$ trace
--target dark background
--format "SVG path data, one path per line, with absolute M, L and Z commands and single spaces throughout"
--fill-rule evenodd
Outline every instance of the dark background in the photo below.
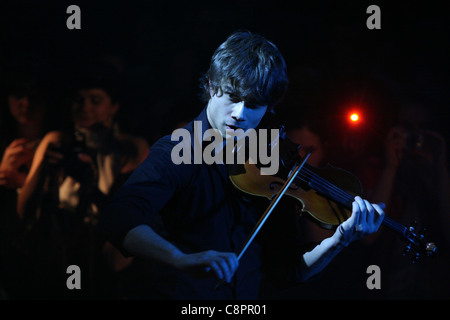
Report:
M 280 113 L 288 125 L 295 126 L 297 119 L 310 110 L 321 110 L 319 117 L 330 120 L 337 133 L 346 109 L 355 103 L 365 108 L 370 119 L 365 124 L 375 140 L 381 140 L 386 128 L 394 122 L 396 109 L 407 99 L 425 103 L 438 120 L 431 125 L 447 137 L 448 133 L 442 124 L 447 116 L 449 56 L 448 15 L 443 3 L 429 2 L 418 4 L 400 1 L 391 2 L 341 1 L 288 2 L 272 1 L 130 1 L 2 1 L 0 10 L 1 36 L 0 62 L 2 67 L 21 55 L 37 56 L 50 62 L 57 72 L 57 85 L 65 85 L 73 72 L 88 61 L 102 59 L 114 63 L 125 75 L 124 97 L 119 121 L 124 129 L 146 137 L 151 142 L 162 134 L 170 132 L 180 122 L 189 120 L 205 106 L 199 100 L 198 78 L 207 70 L 210 58 L 215 49 L 232 32 L 238 29 L 247 29 L 265 36 L 276 44 L 286 59 L 291 82 L 290 88 Z M 366 26 L 367 8 L 371 3 L 381 7 L 381 30 L 369 30 Z M 77 4 L 81 10 L 81 30 L 70 30 L 66 28 L 67 8 L 71 4 Z M 55 95 L 60 90 L 55 85 Z

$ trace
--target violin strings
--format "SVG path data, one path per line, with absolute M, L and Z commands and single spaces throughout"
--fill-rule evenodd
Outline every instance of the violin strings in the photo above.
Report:
M 337 198 L 336 199 L 336 200 L 340 200 L 346 205 L 350 205 L 353 199 L 353 196 L 352 196 L 343 190 L 339 188 L 325 179 L 311 171 L 308 168 L 304 167 L 304 177 L 309 178 L 309 181 L 315 183 L 319 186 L 324 188 L 324 190 L 328 191 Z
M 316 178 L 316 183 L 327 191 L 328 191 L 335 195 L 336 199 L 336 200 L 340 200 L 344 202 L 348 201 L 347 202 L 352 200 L 352 198 L 349 194 L 348 197 L 343 192 L 343 191 L 338 188 L 330 183 L 326 183 L 322 182 L 322 184 L 318 182 Z M 313 176 L 309 176 L 301 171 L 298 176 L 297 179 L 298 179 L 308 184 L 308 183 L 312 182 L 312 178 L 314 178 Z M 329 185 L 327 188 L 327 184 Z M 338 193 L 340 192 L 341 194 Z
M 383 221 L 384 224 L 394 230 L 395 230 L 403 235 L 405 235 L 405 233 L 407 230 L 408 229 L 404 226 L 391 219 L 390 217 L 386 216 L 385 217 Z
M 319 176 L 313 172 L 305 168 L 305 173 L 309 173 L 312 177 L 322 181 L 322 185 L 328 188 L 328 191 L 330 191 L 333 193 L 339 193 L 343 200 L 349 203 L 353 202 L 353 196 L 347 193 L 343 190 L 332 184 L 323 178 Z M 404 234 L 405 232 L 406 227 L 398 223 L 394 220 L 386 216 L 385 215 L 384 221 L 383 219 L 384 224 L 394 230 L 400 232 L 398 233 Z
M 313 178 L 315 182 L 316 182 L 321 186 L 328 189 L 328 191 L 331 191 L 335 193 L 342 198 L 343 201 L 348 202 L 352 200 L 353 198 L 352 196 L 343 190 L 339 188 L 325 179 L 308 169 L 308 168 L 304 167 L 305 171 L 305 174 L 309 174 L 309 178 Z
M 305 167 L 299 172 L 299 179 L 306 183 L 312 182 L 317 184 L 324 189 L 329 192 L 334 196 L 336 200 L 341 200 L 345 204 L 349 205 L 353 200 L 353 196 L 341 189 L 328 181 Z M 396 231 L 402 234 L 404 234 L 406 227 L 398 223 L 390 218 L 385 216 L 383 223 L 387 226 Z

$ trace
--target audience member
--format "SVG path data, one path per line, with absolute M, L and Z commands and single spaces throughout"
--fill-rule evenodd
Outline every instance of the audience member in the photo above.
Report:
M 78 265 L 83 273 L 84 290 L 80 290 L 82 297 L 100 297 L 113 286 L 104 288 L 109 279 L 104 279 L 105 266 L 104 258 L 114 263 L 113 270 L 117 270 L 119 264 L 122 268 L 129 262 L 99 238 L 95 230 L 97 219 L 108 197 L 145 158 L 148 152 L 148 145 L 145 139 L 122 133 L 116 124 L 115 117 L 120 107 L 120 78 L 112 68 L 102 65 L 89 66 L 71 85 L 77 89 L 71 105 L 71 125 L 67 125 L 63 130 L 50 132 L 44 136 L 37 148 L 30 171 L 18 199 L 17 209 L 19 216 L 28 228 L 28 240 L 30 259 L 32 266 L 29 271 L 35 280 L 29 293 L 33 296 L 52 298 L 70 297 L 70 291 L 66 287 L 66 270 L 69 265 Z

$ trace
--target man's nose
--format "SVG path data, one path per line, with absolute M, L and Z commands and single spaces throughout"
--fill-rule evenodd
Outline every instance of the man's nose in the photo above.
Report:
M 244 121 L 245 119 L 245 104 L 242 100 L 241 102 L 235 104 L 233 108 L 232 115 L 231 115 L 233 119 L 234 119 L 237 121 Z

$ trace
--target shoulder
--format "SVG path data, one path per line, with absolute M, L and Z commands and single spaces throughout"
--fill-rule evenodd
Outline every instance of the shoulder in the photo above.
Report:
M 166 135 L 157 140 L 153 145 L 152 143 L 151 149 L 160 149 L 168 151 L 172 151 L 171 150 L 174 146 L 178 144 L 178 141 L 172 138 L 172 135 Z
M 64 135 L 62 131 L 51 131 L 47 133 L 46 133 L 41 140 L 36 150 L 36 154 L 41 155 L 43 158 L 43 155 L 46 151 L 49 145 L 53 144 L 54 145 L 58 146 L 62 144 Z
M 160 162 L 170 164 L 174 164 L 171 160 L 172 151 L 175 146 L 177 142 L 172 140 L 170 134 L 159 139 L 154 143 L 150 147 L 148 155 L 147 160 L 154 162 Z
M 159 139 L 151 145 L 148 155 L 146 158 L 137 170 L 141 174 L 151 179 L 158 179 L 162 178 L 169 183 L 179 186 L 188 185 L 193 178 L 199 166 L 188 163 L 180 163 L 174 159 L 174 150 L 178 150 L 175 147 L 180 141 L 172 141 L 170 134 Z

